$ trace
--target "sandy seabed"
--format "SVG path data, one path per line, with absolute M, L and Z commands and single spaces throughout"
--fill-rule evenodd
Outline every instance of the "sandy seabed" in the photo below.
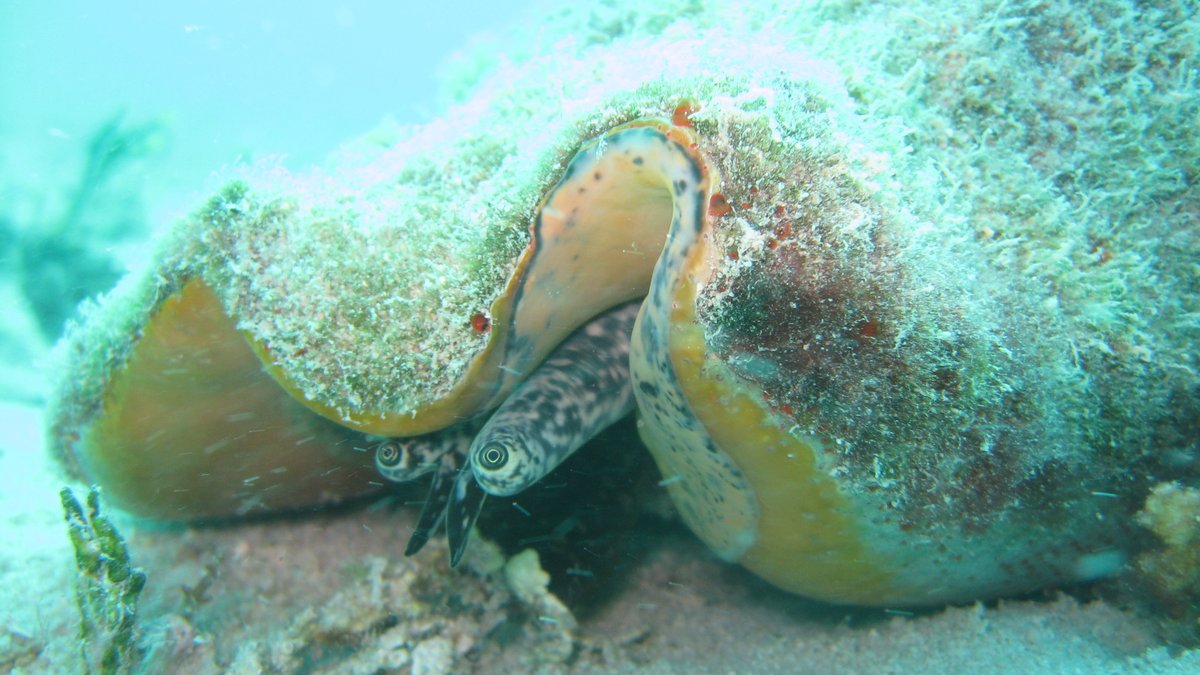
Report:
M 1200 672 L 1200 651 L 1174 652 L 1157 639 L 1154 619 L 1098 601 L 1085 604 L 1068 595 L 944 609 L 920 614 L 829 607 L 775 591 L 748 573 L 718 561 L 683 530 L 657 537 L 626 565 L 608 595 L 570 614 L 548 592 L 537 566 L 506 564 L 495 547 L 477 542 L 458 571 L 447 570 L 444 539 L 436 538 L 414 559 L 400 555 L 417 513 L 394 498 L 312 514 L 206 528 L 167 528 L 114 519 L 128 538 L 132 558 L 149 579 L 139 607 L 140 642 L 145 649 L 142 672 L 218 673 L 547 672 L 751 673 L 922 672 Z M 73 562 L 57 495 L 64 481 L 43 448 L 41 408 L 12 402 L 0 405 L 0 423 L 6 431 L 0 450 L 0 542 L 0 583 L 5 590 L 0 602 L 0 671 L 19 673 L 80 672 Z

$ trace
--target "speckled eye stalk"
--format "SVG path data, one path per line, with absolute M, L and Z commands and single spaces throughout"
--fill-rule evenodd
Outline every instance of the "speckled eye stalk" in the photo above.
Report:
M 403 467 L 407 465 L 408 457 L 405 448 L 395 441 L 386 441 L 377 446 L 375 453 L 376 462 L 379 467 L 386 468 L 392 468 Z
M 503 467 L 507 464 L 509 457 L 508 449 L 500 445 L 490 445 L 481 449 L 478 455 L 478 463 L 481 468 L 494 471 Z

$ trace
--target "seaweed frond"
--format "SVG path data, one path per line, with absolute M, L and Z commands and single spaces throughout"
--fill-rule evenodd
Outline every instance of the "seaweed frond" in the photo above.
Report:
M 87 672 L 108 674 L 131 672 L 142 655 L 135 642 L 136 610 L 139 596 L 145 584 L 146 576 L 142 570 L 132 566 L 125 542 L 112 524 L 100 514 L 99 489 L 93 486 L 89 492 L 85 511 L 69 488 L 63 488 L 60 493 L 69 535 L 75 554 L 77 572 L 76 595 L 80 616 L 81 655 Z

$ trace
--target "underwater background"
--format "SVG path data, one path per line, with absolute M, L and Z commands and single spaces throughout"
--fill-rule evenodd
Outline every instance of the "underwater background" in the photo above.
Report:
M 445 102 L 438 94 L 438 74 L 476 31 L 510 22 L 522 6 L 518 4 L 451 3 L 435 13 L 409 3 L 327 3 L 296 13 L 284 4 L 219 2 L 144 6 L 137 3 L 44 5 L 17 1 L 0 8 L 4 55 L 0 73 L 6 94 L 0 100 L 5 237 L 18 230 L 57 230 L 72 222 L 71 246 L 86 248 L 87 238 L 102 238 L 108 261 L 89 260 L 80 276 L 94 265 L 93 288 L 67 289 L 64 306 L 112 285 L 122 268 L 146 253 L 137 244 L 191 208 L 216 185 L 221 168 L 269 157 L 292 168 L 320 162 L 340 143 L 387 120 L 403 125 L 428 121 Z M 63 318 L 64 308 L 46 308 L 51 322 Z M 54 296 L 57 287 L 36 292 Z M 45 326 L 49 338 L 58 328 Z
M 1145 550 L 1170 552 L 1158 558 L 1097 562 L 1105 579 L 1091 584 L 1058 584 L 1032 594 L 950 606 L 855 608 L 792 596 L 713 554 L 682 524 L 631 418 L 610 428 L 519 501 L 492 500 L 462 566 L 452 571 L 440 536 L 415 558 L 402 555 L 425 495 L 425 483 L 401 484 L 329 507 L 184 524 L 142 519 L 104 500 L 89 504 L 89 485 L 59 445 L 57 415 L 96 373 L 71 367 L 90 327 L 54 351 L 68 325 L 94 325 L 112 305 L 92 302 L 121 283 L 126 291 L 157 271 L 164 249 L 237 178 L 324 204 L 341 203 L 324 181 L 394 169 L 383 154 L 431 156 L 445 178 L 472 161 L 493 169 L 484 151 L 506 143 L 515 109 L 538 109 L 548 119 L 572 115 L 582 139 L 596 134 L 626 106 L 554 95 L 605 77 L 587 70 L 590 62 L 640 70 L 611 56 L 627 43 L 664 62 L 682 57 L 697 33 L 720 55 L 720 36 L 762 35 L 820 45 L 830 60 L 838 20 L 879 31 L 878 43 L 898 52 L 886 76 L 917 81 L 933 71 L 904 70 L 889 20 L 922 25 L 960 50 L 951 56 L 972 81 L 960 119 L 1009 112 L 989 97 L 1013 78 L 1014 67 L 980 56 L 1037 22 L 1080 30 L 1067 40 L 1082 53 L 1124 30 L 1154 36 L 1162 62 L 1130 47 L 1128 64 L 1108 53 L 1093 70 L 1128 69 L 1128 89 L 1106 89 L 1119 105 L 1094 102 L 1098 116 L 1148 100 L 1170 103 L 1118 131 L 1147 150 L 1144 186 L 1112 201 L 1170 201 L 1179 237 L 1170 269 L 1194 281 L 1164 288 L 1160 306 L 1195 307 L 1200 40 L 1196 2 L 1105 3 L 1097 10 L 1066 2 L 982 3 L 961 33 L 942 32 L 954 2 L 907 8 L 892 2 L 736 3 L 553 3 L 307 3 L 301 12 L 288 3 L 6 3 L 0 7 L 0 305 L 0 604 L 0 672 L 588 672 L 1200 672 L 1200 586 L 1195 409 L 1190 399 L 1173 398 L 1163 419 L 1179 421 L 1158 494 L 1175 496 L 1172 529 L 1143 514 Z M 1070 159 L 1083 143 L 1051 110 L 1040 142 Z M 486 149 L 431 145 L 432 131 L 456 140 L 467 119 Z M 844 65 L 852 94 L 869 101 L 879 80 Z M 1170 67 L 1175 90 L 1153 92 L 1135 73 Z M 1190 327 L 1155 354 L 1196 353 L 1196 332 Z M 494 127 L 485 115 L 465 114 L 474 98 L 500 101 Z M 1043 105 L 1074 85 L 1050 80 L 1038 84 Z M 1005 178 L 984 172 L 963 183 L 963 193 Z M 510 85 L 536 94 L 510 102 L 495 93 Z M 513 166 L 545 184 L 550 169 Z M 1037 195 L 1005 211 L 1034 213 Z M 1102 241 L 1086 254 L 1108 262 Z M 1120 10 L 1122 22 L 1089 16 Z

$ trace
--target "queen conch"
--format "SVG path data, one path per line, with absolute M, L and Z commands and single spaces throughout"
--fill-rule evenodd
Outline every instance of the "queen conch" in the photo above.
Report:
M 435 472 L 451 532 L 463 544 L 473 518 L 470 490 L 509 495 L 537 481 L 596 432 L 634 407 L 642 438 L 683 521 L 721 558 L 743 565 L 782 589 L 827 601 L 869 605 L 926 605 L 990 597 L 1114 574 L 1133 551 L 1131 515 L 1158 475 L 1195 473 L 1197 440 L 1176 411 L 1197 401 L 1196 333 L 1179 328 L 1198 301 L 1172 292 L 1186 284 L 1184 267 L 1158 266 L 1165 302 L 1156 323 L 1141 322 L 1144 297 L 1107 291 L 1150 262 L 1139 232 L 1113 232 L 1104 241 L 1111 258 L 1083 255 L 1093 235 L 1051 205 L 1022 201 L 1055 180 L 1030 168 L 1023 146 L 990 149 L 1022 169 L 1019 179 L 973 172 L 975 158 L 937 135 L 941 126 L 880 95 L 883 79 L 855 82 L 832 62 L 772 33 L 734 39 L 715 30 L 685 38 L 672 32 L 649 41 L 617 40 L 587 48 L 588 74 L 554 80 L 534 60 L 477 87 L 474 99 L 436 123 L 346 153 L 341 171 L 299 177 L 254 167 L 162 239 L 156 259 L 93 309 L 63 342 L 66 377 L 55 394 L 50 436 L 62 462 L 127 510 L 152 518 L 198 520 L 330 503 L 379 490 L 379 473 L 400 481 Z M 558 370 L 537 370 L 573 340 L 607 356 L 581 386 L 578 351 Z M 485 423 L 494 417 L 540 440 L 505 448 Z M 1189 456 L 1168 461 L 1154 451 L 1168 437 Z M 393 438 L 374 462 L 362 434 Z M 646 56 L 668 52 L 693 55 L 676 63 Z

